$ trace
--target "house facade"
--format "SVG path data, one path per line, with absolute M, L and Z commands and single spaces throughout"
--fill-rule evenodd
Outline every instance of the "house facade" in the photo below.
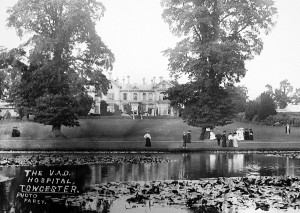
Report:
M 100 103 L 103 99 L 108 104 L 107 111 L 113 113 L 117 109 L 123 112 L 128 112 L 128 108 L 131 112 L 131 114 L 140 115 L 150 115 L 154 116 L 163 115 L 178 115 L 175 109 L 170 106 L 170 100 L 164 100 L 164 92 L 169 88 L 173 86 L 169 81 L 165 80 L 161 77 L 159 77 L 159 82 L 156 83 L 154 78 L 150 81 L 152 82 L 147 84 L 144 77 L 142 84 L 134 84 L 130 83 L 130 76 L 127 76 L 127 82 L 124 77 L 120 83 L 118 79 L 114 80 L 111 76 L 111 72 L 109 75 L 110 87 L 106 95 L 101 97 L 96 91 L 91 91 L 90 94 L 95 100 L 95 105 L 93 109 L 91 109 L 90 113 L 100 114 Z

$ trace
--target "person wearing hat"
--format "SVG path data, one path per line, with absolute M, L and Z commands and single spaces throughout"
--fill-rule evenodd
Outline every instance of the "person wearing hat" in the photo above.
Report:
M 221 141 L 222 139 L 222 147 L 227 147 L 226 140 L 227 139 L 226 136 L 226 130 L 224 130 L 222 136 Z
M 186 142 L 189 143 L 191 143 L 191 130 L 188 130 L 187 134 L 187 138 Z
M 217 142 L 218 146 L 220 146 L 220 142 L 222 137 L 221 133 L 218 131 L 218 133 L 216 135 Z
M 232 141 L 233 147 L 238 147 L 238 138 L 239 138 L 236 132 L 234 133 L 233 134 L 233 138 L 232 136 L 233 143 Z
M 186 144 L 187 142 L 187 136 L 186 132 L 183 132 L 183 148 L 187 148 Z
M 145 146 L 147 147 L 151 147 L 151 138 L 150 131 L 146 131 L 146 135 L 145 133 L 144 137 L 146 140 Z
M 233 134 L 231 131 L 228 136 L 228 147 L 233 147 Z
M 20 137 L 20 129 L 19 131 L 18 127 L 13 127 L 12 133 L 12 137 Z

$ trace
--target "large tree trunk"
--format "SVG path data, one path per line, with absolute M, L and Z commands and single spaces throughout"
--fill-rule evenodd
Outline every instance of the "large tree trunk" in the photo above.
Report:
M 61 125 L 54 125 L 53 124 L 52 129 L 50 136 L 53 138 L 64 138 L 67 137 L 63 135 L 61 131 Z

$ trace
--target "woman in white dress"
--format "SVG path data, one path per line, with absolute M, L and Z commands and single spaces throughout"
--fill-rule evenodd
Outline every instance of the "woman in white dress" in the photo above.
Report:
M 210 131 L 210 140 L 215 140 L 216 138 L 216 137 L 213 131 Z
M 236 133 L 234 133 L 232 137 L 233 143 L 233 147 L 238 147 L 238 137 Z

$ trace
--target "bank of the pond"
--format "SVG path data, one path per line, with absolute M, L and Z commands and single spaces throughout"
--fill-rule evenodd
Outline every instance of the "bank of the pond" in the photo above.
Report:
M 227 147 L 225 148 L 218 146 L 216 141 L 212 141 L 194 142 L 187 144 L 187 148 L 182 148 L 182 141 L 153 141 L 151 147 L 145 147 L 145 142 L 143 141 L 136 142 L 120 141 L 99 141 L 91 139 L 71 139 L 49 140 L 35 140 L 13 139 L 3 140 L 0 140 L 0 151 L 89 151 L 118 152 L 201 152 L 205 151 L 222 152 L 235 152 L 268 151 L 300 151 L 300 142 L 272 142 L 250 141 L 239 141 L 239 148 Z

